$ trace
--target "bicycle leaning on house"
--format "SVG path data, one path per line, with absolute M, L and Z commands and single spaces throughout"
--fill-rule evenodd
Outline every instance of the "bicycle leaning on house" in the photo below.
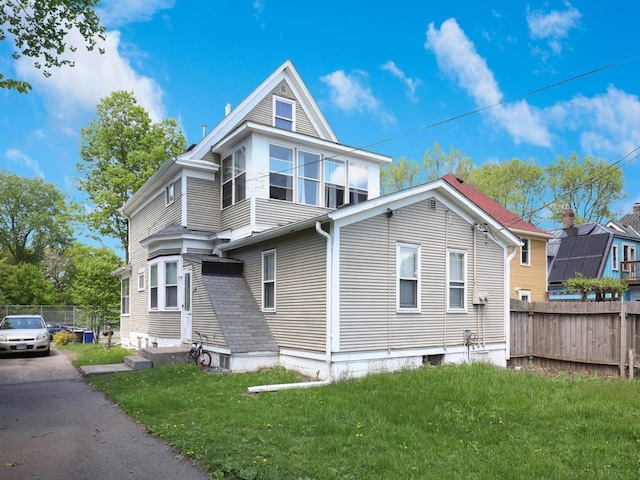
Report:
M 203 337 L 205 340 L 209 337 L 198 331 L 194 331 L 195 334 L 199 336 L 200 340 L 199 342 L 194 341 L 188 357 L 188 362 L 195 364 L 204 370 L 206 370 L 211 364 L 212 359 L 210 353 L 203 349 Z

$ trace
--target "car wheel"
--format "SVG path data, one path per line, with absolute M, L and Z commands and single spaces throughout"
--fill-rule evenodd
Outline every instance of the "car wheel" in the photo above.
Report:
M 41 353 L 41 356 L 45 357 L 50 355 L 50 349 L 47 349 L 47 350 Z

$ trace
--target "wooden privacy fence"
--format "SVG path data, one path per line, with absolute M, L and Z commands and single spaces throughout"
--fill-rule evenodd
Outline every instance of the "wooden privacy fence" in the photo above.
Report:
M 640 349 L 640 302 L 629 303 L 621 302 L 525 302 L 511 299 L 510 332 L 510 366 L 515 366 L 531 364 L 536 366 L 574 370 L 609 375 L 618 374 L 623 377 L 633 378 L 634 373 L 635 353 Z

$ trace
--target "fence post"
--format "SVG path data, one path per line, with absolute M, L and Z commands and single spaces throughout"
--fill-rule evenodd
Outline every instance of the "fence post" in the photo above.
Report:
M 527 322 L 527 352 L 529 359 L 530 364 L 533 364 L 533 316 L 534 316 L 532 304 L 530 303 L 528 311 Z
M 627 307 L 625 302 L 621 300 L 620 305 L 620 320 L 621 324 L 620 333 L 620 378 L 626 378 L 625 372 L 627 352 Z

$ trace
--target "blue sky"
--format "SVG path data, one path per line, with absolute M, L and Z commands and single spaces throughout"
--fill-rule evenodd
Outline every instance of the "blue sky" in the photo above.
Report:
M 74 56 L 76 67 L 55 70 L 50 78 L 44 78 L 27 59 L 12 61 L 9 41 L 0 43 L 0 71 L 29 80 L 34 88 L 28 95 L 0 90 L 0 167 L 24 176 L 41 176 L 74 198 L 81 199 L 75 187 L 81 128 L 94 116 L 97 103 L 114 90 L 131 90 L 155 120 L 170 116 L 178 120 L 190 144 L 194 143 L 223 118 L 225 104 L 237 105 L 286 59 L 291 59 L 341 143 L 393 156 L 421 160 L 426 149 L 438 142 L 445 150 L 451 145 L 464 151 L 478 166 L 488 160 L 535 158 L 542 166 L 557 156 L 594 155 L 615 163 L 640 145 L 640 57 L 639 35 L 640 2 L 514 2 L 509 0 L 489 2 L 342 1 L 300 2 L 289 0 L 222 1 L 214 0 L 102 0 L 102 17 L 108 33 L 104 56 L 80 50 Z M 622 161 L 628 198 L 614 207 L 622 214 L 630 212 L 632 204 L 640 200 L 640 159 Z M 614 67 L 430 129 L 425 127 L 613 63 Z

